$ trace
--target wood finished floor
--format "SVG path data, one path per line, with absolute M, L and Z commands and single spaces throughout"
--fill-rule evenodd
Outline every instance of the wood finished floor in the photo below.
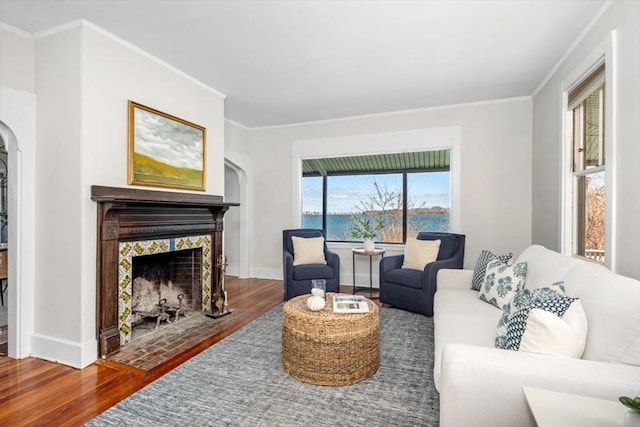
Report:
M 109 361 L 99 361 L 81 370 L 35 358 L 15 359 L 0 356 L 0 426 L 80 426 L 89 420 L 200 352 L 219 341 L 282 302 L 283 298 L 282 280 L 242 279 L 229 277 L 226 282 L 230 307 L 247 310 L 250 315 L 178 356 L 147 372 Z M 342 292 L 350 292 L 350 288 L 345 288 Z

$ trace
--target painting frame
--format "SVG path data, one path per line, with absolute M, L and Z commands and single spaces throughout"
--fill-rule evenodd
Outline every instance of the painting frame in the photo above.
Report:
M 130 100 L 128 100 L 128 185 L 137 185 L 190 190 L 205 191 L 206 175 L 206 128 L 199 125 Z

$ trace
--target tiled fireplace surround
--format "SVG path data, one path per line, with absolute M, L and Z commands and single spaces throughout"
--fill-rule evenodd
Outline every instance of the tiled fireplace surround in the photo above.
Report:
M 144 190 L 127 188 L 92 186 L 92 200 L 97 202 L 98 223 L 97 274 L 97 313 L 98 355 L 104 358 L 117 352 L 129 341 L 131 325 L 127 319 L 127 301 L 131 296 L 131 278 L 128 274 L 132 256 L 166 252 L 175 249 L 202 248 L 203 310 L 205 310 L 219 288 L 217 275 L 212 271 L 214 262 L 222 253 L 223 216 L 230 207 L 238 204 L 224 202 L 221 196 L 203 194 Z

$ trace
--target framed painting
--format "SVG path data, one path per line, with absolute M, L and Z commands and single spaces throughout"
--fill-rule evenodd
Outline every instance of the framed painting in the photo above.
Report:
M 205 191 L 205 168 L 206 128 L 129 100 L 128 105 L 128 180 L 130 185 L 141 185 Z

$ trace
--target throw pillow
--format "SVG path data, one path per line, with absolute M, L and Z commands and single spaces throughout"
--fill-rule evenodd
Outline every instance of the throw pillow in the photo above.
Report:
M 311 238 L 306 238 L 295 236 L 291 236 L 294 252 L 294 257 L 293 264 L 294 266 L 306 264 L 327 264 L 324 252 L 324 237 L 320 236 Z
M 523 288 L 526 279 L 527 265 L 526 261 L 510 266 L 497 259 L 488 262 L 484 283 L 480 290 L 479 298 L 503 310 L 511 302 L 514 297 L 516 292 Z
M 484 280 L 486 273 L 486 269 L 489 262 L 495 259 L 499 259 L 501 261 L 506 264 L 509 262 L 513 255 L 511 252 L 507 255 L 496 255 L 491 252 L 487 250 L 483 250 L 478 258 L 474 269 L 472 281 L 472 289 L 476 290 L 480 290 Z
M 534 302 L 540 302 L 546 299 L 565 296 L 565 290 L 564 283 L 560 281 L 542 288 L 530 289 L 522 289 L 516 293 L 512 301 L 503 307 L 503 313 L 497 325 L 497 332 L 495 342 L 495 347 L 498 348 L 506 349 L 506 339 L 508 322 L 511 314 L 518 310 L 529 306 Z
M 428 263 L 436 261 L 438 254 L 441 240 L 428 240 L 408 239 L 405 246 L 404 256 L 402 268 L 409 269 L 413 269 L 422 271 Z
M 507 335 L 507 349 L 557 356 L 580 358 L 584 351 L 587 334 L 587 321 L 585 312 L 578 298 L 562 296 L 534 302 L 529 306 L 516 311 L 509 321 Z
M 544 287 L 532 289 L 525 288 L 516 293 L 512 303 L 511 312 L 528 306 L 535 302 L 541 302 L 550 298 L 554 298 L 562 296 L 566 296 L 564 283 L 563 281 L 559 281 Z

